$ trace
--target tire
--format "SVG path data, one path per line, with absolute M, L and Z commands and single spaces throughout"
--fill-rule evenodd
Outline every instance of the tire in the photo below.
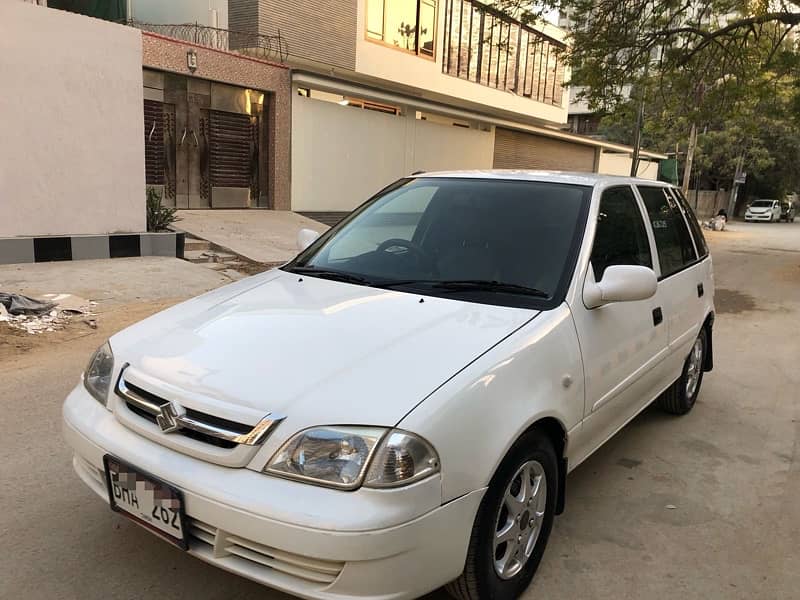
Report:
M 472 530 L 464 570 L 460 577 L 446 586 L 447 592 L 458 600 L 513 600 L 519 597 L 529 585 L 540 563 L 552 528 L 558 495 L 558 462 L 551 440 L 541 432 L 533 430 L 520 438 L 509 451 L 493 478 L 479 508 Z M 533 493 L 525 504 L 521 478 L 525 472 L 529 474 L 528 480 L 535 478 L 529 489 Z M 513 503 L 519 510 L 519 519 L 514 519 L 506 499 L 507 494 L 524 500 L 521 504 Z M 496 536 L 500 530 L 510 530 L 511 540 L 495 544 Z M 501 565 L 505 565 L 505 575 L 500 575 Z M 521 554 L 513 553 L 518 546 Z M 522 556 L 523 560 L 517 560 L 515 556 Z
M 658 406 L 667 413 L 678 415 L 687 414 L 694 406 L 700 391 L 704 372 L 703 370 L 705 362 L 707 347 L 707 332 L 703 326 L 685 362 L 681 375 L 677 381 L 670 386 L 657 400 Z M 693 383 L 689 378 L 694 378 Z

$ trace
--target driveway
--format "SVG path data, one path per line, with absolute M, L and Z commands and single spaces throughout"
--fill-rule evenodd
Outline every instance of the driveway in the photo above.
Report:
M 792 224 L 736 224 L 733 231 L 708 234 L 715 262 L 718 294 L 718 317 L 715 329 L 715 371 L 706 377 L 696 409 L 688 416 L 676 419 L 650 408 L 568 477 L 567 512 L 558 518 L 539 574 L 524 599 L 606 600 L 663 598 L 769 600 L 796 598 L 800 583 L 800 466 L 798 459 L 800 418 L 800 223 Z M 60 406 L 94 348 L 116 330 L 214 282 L 182 287 L 181 272 L 175 272 L 170 294 L 155 294 L 146 276 L 136 299 L 103 307 L 98 330 L 81 331 L 79 336 L 63 335 L 18 351 L 0 362 L 0 401 L 3 405 L 0 502 L 0 531 L 5 546 L 0 566 L 0 598 L 31 598 L 97 600 L 155 598 L 267 600 L 287 597 L 207 565 L 184 554 L 109 511 L 72 473 L 69 453 L 60 436 Z M 39 291 L 78 292 L 67 285 L 52 290 L 47 281 L 36 280 Z M 435 592 L 427 600 L 447 598 L 443 592 Z M 18 281 L 24 288 L 26 272 L 20 271 Z M 93 274 L 76 275 L 80 282 Z

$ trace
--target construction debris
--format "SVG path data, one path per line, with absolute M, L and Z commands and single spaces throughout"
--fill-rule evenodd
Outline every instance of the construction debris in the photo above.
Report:
M 10 315 L 40 315 L 48 312 L 56 306 L 51 302 L 42 302 L 29 297 L 17 294 L 0 292 L 0 302 Z
M 0 322 L 4 322 L 13 328 L 25 331 L 30 334 L 37 334 L 61 330 L 69 323 L 72 317 L 78 315 L 85 317 L 90 327 L 96 328 L 96 320 L 87 318 L 94 315 L 93 310 L 97 303 L 69 294 L 46 294 L 41 297 L 47 300 L 43 301 L 15 294 L 8 294 L 0 292 Z

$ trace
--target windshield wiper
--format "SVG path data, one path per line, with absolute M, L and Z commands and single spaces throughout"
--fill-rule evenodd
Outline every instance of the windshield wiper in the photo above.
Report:
M 460 291 L 480 291 L 506 293 L 530 296 L 540 298 L 548 298 L 551 296 L 542 290 L 521 285 L 490 280 L 447 280 L 443 281 L 431 282 L 431 287 L 455 292 Z
M 341 271 L 325 269 L 321 269 L 317 267 L 309 266 L 295 266 L 285 269 L 287 272 L 304 275 L 308 275 L 338 281 L 366 285 L 371 285 L 374 283 L 371 280 L 361 276 Z

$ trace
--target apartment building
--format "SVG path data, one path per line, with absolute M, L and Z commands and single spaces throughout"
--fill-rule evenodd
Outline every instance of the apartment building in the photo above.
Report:
M 228 21 L 231 31 L 281 36 L 287 45 L 287 61 L 292 69 L 292 209 L 304 211 L 347 211 L 390 182 L 410 172 L 449 169 L 530 168 L 628 173 L 631 149 L 561 132 L 567 120 L 569 97 L 563 85 L 568 76 L 563 54 L 566 47 L 564 30 L 548 23 L 531 28 L 476 0 L 297 0 L 289 4 L 280 0 L 228 0 Z M 642 173 L 655 178 L 657 164 L 644 163 Z
M 314 212 L 348 212 L 389 183 L 411 172 L 456 169 L 531 168 L 629 174 L 632 149 L 565 132 L 569 106 L 564 30 L 548 22 L 531 28 L 476 0 L 175 0 L 114 0 L 86 12 L 87 3 L 76 0 L 49 0 L 49 5 L 110 20 L 123 20 L 142 29 L 146 185 L 163 190 L 166 201 L 180 208 L 254 207 Z M 640 175 L 656 178 L 661 155 L 644 153 Z

